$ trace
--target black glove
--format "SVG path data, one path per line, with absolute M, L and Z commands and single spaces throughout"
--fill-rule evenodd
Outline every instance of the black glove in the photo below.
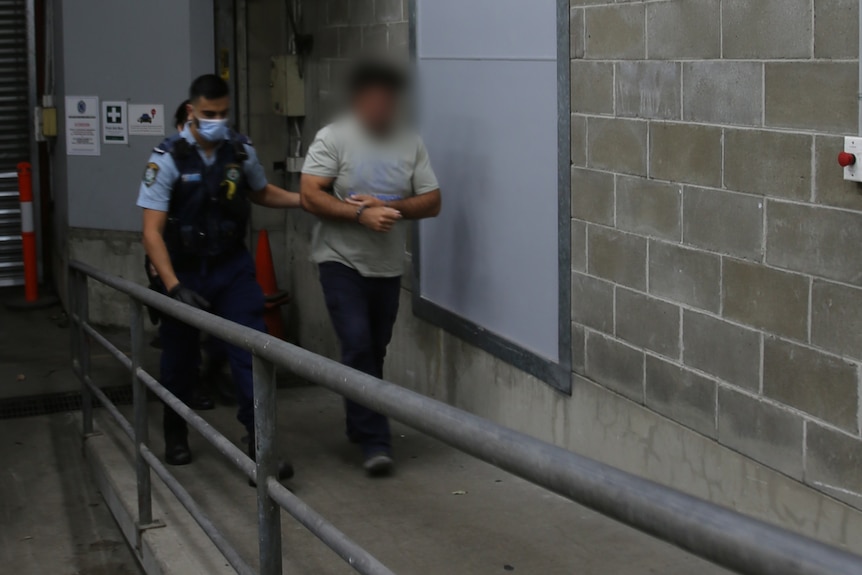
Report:
M 210 307 L 210 303 L 196 292 L 181 285 L 182 284 L 178 284 L 167 293 L 172 298 L 187 305 L 203 310 L 208 310 Z

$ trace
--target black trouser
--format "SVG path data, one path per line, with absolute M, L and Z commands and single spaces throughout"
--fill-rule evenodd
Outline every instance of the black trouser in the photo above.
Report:
M 249 253 L 244 250 L 215 264 L 196 270 L 178 270 L 177 275 L 182 284 L 195 291 L 209 301 L 211 313 L 239 324 L 265 333 L 264 313 L 265 303 L 262 291 L 256 280 L 254 263 Z M 161 362 L 162 385 L 185 402 L 189 402 L 190 392 L 198 386 L 200 367 L 200 331 L 171 317 L 163 317 L 161 323 L 160 334 L 163 347 Z M 236 387 L 239 406 L 238 419 L 251 433 L 254 421 L 252 355 L 244 349 L 221 342 L 218 347 L 227 355 Z
M 336 262 L 326 262 L 319 265 L 321 282 L 328 310 L 341 345 L 342 364 L 382 379 L 384 360 L 398 311 L 401 281 L 399 277 L 371 278 L 361 276 L 356 270 Z M 389 423 L 386 417 L 350 400 L 345 400 L 347 433 L 351 440 L 360 444 L 366 456 L 378 453 L 390 453 L 391 441 Z

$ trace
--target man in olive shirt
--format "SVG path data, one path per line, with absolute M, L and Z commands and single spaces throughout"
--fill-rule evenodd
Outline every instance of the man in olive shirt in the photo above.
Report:
M 433 217 L 440 212 L 441 194 L 424 145 L 417 134 L 404 128 L 398 121 L 399 104 L 406 87 L 406 75 L 395 65 L 380 61 L 366 61 L 356 65 L 349 78 L 350 111 L 346 116 L 320 130 L 308 152 L 302 175 L 301 196 L 303 209 L 321 218 L 313 237 L 312 258 L 319 266 L 320 278 L 328 310 L 340 342 L 342 363 L 382 379 L 384 358 L 398 312 L 401 277 L 404 271 L 406 228 L 405 221 Z M 347 437 L 362 447 L 366 470 L 371 476 L 389 473 L 393 467 L 389 423 L 386 417 L 352 401 L 346 400 Z

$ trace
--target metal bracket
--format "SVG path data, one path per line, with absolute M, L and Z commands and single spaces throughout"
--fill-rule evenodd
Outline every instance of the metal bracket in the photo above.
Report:
M 166 524 L 162 521 L 158 519 L 154 519 L 151 523 L 143 524 L 135 523 L 136 531 L 136 550 L 141 553 L 142 547 L 142 537 L 143 533 L 149 530 L 166 527 Z
M 154 519 L 152 522 L 145 524 L 134 523 L 139 534 L 145 531 L 153 529 L 162 528 L 166 527 L 165 523 L 159 519 Z

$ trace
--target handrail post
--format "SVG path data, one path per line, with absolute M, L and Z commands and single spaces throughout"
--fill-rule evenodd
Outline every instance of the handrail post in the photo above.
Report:
M 138 376 L 138 369 L 141 364 L 143 349 L 143 312 L 141 303 L 130 296 L 131 374 L 131 381 L 133 392 L 135 458 L 137 485 L 138 513 L 138 525 L 139 529 L 153 524 L 151 490 L 151 475 L 150 468 L 141 451 L 141 447 L 149 444 L 147 402 L 147 392 L 143 383 Z
M 260 575 L 282 575 L 282 567 L 280 506 L 269 496 L 267 484 L 268 478 L 277 476 L 277 455 L 275 449 L 276 419 L 276 370 L 274 365 L 267 361 L 253 356 L 253 377 L 256 465 L 260 555 Z
M 82 410 L 83 426 L 85 437 L 94 434 L 93 417 L 93 394 L 86 383 L 90 377 L 90 364 L 91 358 L 90 339 L 84 330 L 84 324 L 89 321 L 89 300 L 88 279 L 85 274 L 78 274 L 79 279 L 77 283 L 78 289 L 77 297 L 79 314 L 78 334 L 80 350 L 80 370 L 84 382 L 82 400 Z
M 80 378 L 79 370 L 80 366 L 80 350 L 78 344 L 78 329 L 77 318 L 79 313 L 76 294 L 76 286 L 78 271 L 69 266 L 67 280 L 67 314 L 69 322 L 70 350 L 71 361 L 74 374 Z
M 73 366 L 81 382 L 81 404 L 83 433 L 84 438 L 94 435 L 93 421 L 93 397 L 87 382 L 90 375 L 90 353 L 89 338 L 84 330 L 84 323 L 89 321 L 88 288 L 88 279 L 86 275 L 73 268 L 69 268 L 68 284 L 69 304 L 69 309 L 72 316 L 70 320 L 70 334 Z

